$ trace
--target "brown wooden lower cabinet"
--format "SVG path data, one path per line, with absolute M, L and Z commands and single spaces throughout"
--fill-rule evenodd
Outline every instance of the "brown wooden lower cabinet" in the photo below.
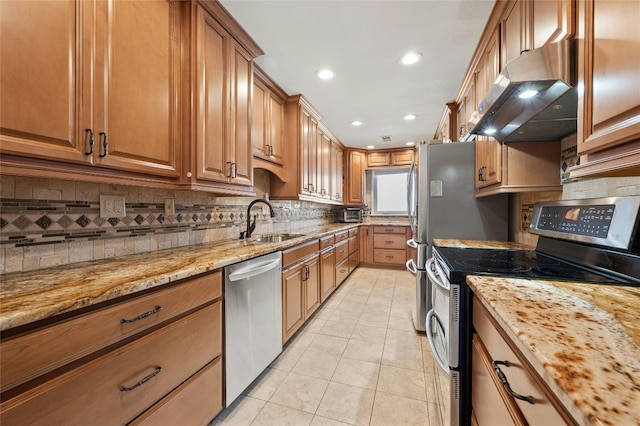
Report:
M 221 271 L 215 271 L 156 289 L 138 296 L 124 297 L 106 305 L 42 325 L 36 325 L 18 333 L 8 330 L 3 333 L 0 345 L 3 393 L 0 405 L 0 425 L 15 425 L 88 424 L 125 424 L 145 414 L 155 418 L 152 412 L 159 411 L 162 406 L 173 407 L 176 401 L 190 401 L 206 389 L 207 397 L 183 418 L 205 425 L 222 410 L 222 292 Z
M 360 247 L 360 259 L 362 263 L 377 266 L 404 266 L 411 253 L 407 248 L 406 243 L 409 232 L 409 227 L 405 226 L 388 226 L 377 225 L 373 226 L 367 226 L 365 230 L 361 230 L 361 235 L 366 234 L 359 240 L 366 245 Z
M 475 417 L 479 426 L 502 424 L 531 425 L 543 424 L 550 425 L 573 424 L 572 418 L 555 398 L 544 382 L 537 374 L 510 340 L 492 320 L 489 313 L 478 299 L 474 297 L 473 306 L 473 324 L 476 331 L 473 338 L 472 353 L 472 404 Z M 512 397 L 495 371 L 496 367 L 500 368 L 513 391 L 524 396 L 530 396 L 533 403 Z
M 336 288 L 335 271 L 335 247 L 331 247 L 325 250 L 320 253 L 320 272 L 321 302 L 324 302 Z
M 349 269 L 348 258 L 343 259 L 340 263 L 336 264 L 335 268 L 336 286 L 339 286 L 346 279 L 349 274 Z

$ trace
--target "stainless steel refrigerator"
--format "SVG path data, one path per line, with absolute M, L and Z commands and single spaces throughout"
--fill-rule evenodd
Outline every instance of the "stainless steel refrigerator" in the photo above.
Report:
M 412 238 L 406 243 L 415 248 L 416 256 L 407 262 L 406 266 L 416 277 L 416 302 L 412 310 L 412 314 L 415 330 L 424 331 L 426 314 L 431 308 L 433 294 L 428 282 L 425 264 L 431 256 L 431 248 L 434 238 L 507 241 L 508 235 L 508 199 L 506 194 L 475 198 L 475 142 L 443 143 L 437 141 L 421 142 L 418 147 L 417 164 L 414 163 L 408 176 L 407 189 L 409 221 L 412 229 Z

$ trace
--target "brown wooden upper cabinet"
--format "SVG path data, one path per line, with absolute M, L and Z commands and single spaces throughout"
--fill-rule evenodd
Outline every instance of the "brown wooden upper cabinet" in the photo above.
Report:
M 640 2 L 614 2 L 599 0 L 578 0 L 578 33 L 583 42 L 579 47 L 579 86 L 583 88 L 582 98 L 578 105 L 578 153 L 581 157 L 580 164 L 571 170 L 571 177 L 596 176 L 640 176 L 640 71 L 640 35 L 637 18 L 640 14 Z
M 4 41 L 1 52 L 2 76 L 0 89 L 1 129 L 0 143 L 4 172 L 10 172 L 15 165 L 23 173 L 44 173 L 48 177 L 86 178 L 94 181 L 98 175 L 116 176 L 105 171 L 97 172 L 93 166 L 156 177 L 164 181 L 175 181 L 180 173 L 182 131 L 180 93 L 181 77 L 181 41 L 180 1 L 78 1 L 68 0 L 51 2 L 28 2 L 13 1 L 0 3 L 0 36 Z M 28 159 L 54 160 L 36 164 Z
M 251 137 L 254 157 L 269 161 L 278 165 L 283 166 L 284 136 L 284 107 L 286 95 L 260 68 L 254 66 L 254 79 L 252 104 L 253 108 Z
M 185 175 L 185 182 L 192 190 L 214 185 L 216 192 L 235 194 L 253 194 L 253 180 L 251 130 L 253 67 L 252 59 L 262 51 L 256 45 L 239 43 L 230 30 L 242 31 L 218 3 L 185 4 L 190 10 L 193 33 L 191 37 L 195 42 L 191 63 L 194 70 L 193 100 L 191 108 L 195 125 L 190 153 L 189 171 Z
M 348 205 L 365 205 L 365 176 L 364 176 L 366 165 L 366 153 L 360 151 L 347 149 L 349 150 L 345 150 L 345 166 L 347 179 L 344 187 L 345 193 L 344 203 Z
M 414 158 L 414 149 L 396 149 L 394 150 L 384 150 L 367 152 L 367 168 L 383 167 L 410 166 Z

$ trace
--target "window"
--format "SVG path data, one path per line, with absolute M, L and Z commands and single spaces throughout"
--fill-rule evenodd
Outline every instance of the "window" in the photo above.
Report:
M 407 214 L 407 180 L 410 169 L 394 169 L 390 170 L 372 171 L 372 215 L 386 215 L 403 216 Z

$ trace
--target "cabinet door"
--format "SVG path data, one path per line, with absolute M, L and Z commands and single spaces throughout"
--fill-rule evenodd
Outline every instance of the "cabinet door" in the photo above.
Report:
M 253 65 L 251 56 L 236 42 L 232 40 L 232 66 L 230 71 L 231 77 L 231 112 L 232 122 L 227 122 L 228 133 L 227 150 L 228 158 L 232 159 L 233 167 L 231 174 L 231 183 L 244 186 L 252 186 L 253 182 L 251 133 L 251 90 L 253 83 Z
M 300 171 L 301 175 L 301 191 L 308 194 L 312 192 L 311 171 L 311 140 L 310 131 L 312 119 L 309 113 L 301 109 L 301 125 L 302 129 L 301 146 L 301 167 Z
M 84 155 L 88 149 L 88 141 L 85 147 L 85 127 L 91 128 L 89 79 L 83 77 L 84 67 L 90 63 L 90 43 L 81 44 L 84 32 L 90 33 L 91 2 L 57 1 L 0 1 L 0 38 L 3 42 L 0 51 L 0 149 L 1 153 L 80 163 L 89 162 L 92 157 Z
M 315 195 L 319 194 L 320 189 L 320 185 L 318 177 L 319 168 L 318 161 L 319 158 L 318 153 L 318 123 L 315 118 L 311 117 L 309 123 L 309 130 L 307 144 L 308 142 L 308 172 L 309 176 L 308 178 L 309 182 L 308 189 L 309 193 Z
M 260 81 L 255 80 L 253 86 L 252 110 L 251 133 L 251 139 L 253 155 L 263 158 L 269 155 L 268 146 L 268 106 L 267 102 L 268 94 L 268 90 Z
M 268 121 L 269 127 L 268 131 L 269 135 L 268 139 L 270 150 L 270 160 L 279 164 L 283 164 L 284 140 L 284 101 L 270 93 L 268 97 L 268 105 L 269 117 Z
M 331 149 L 332 155 L 332 159 L 333 167 L 332 165 L 333 174 L 332 181 L 331 198 L 336 201 L 342 201 L 343 197 L 343 151 L 337 144 L 333 143 Z
M 320 281 L 320 273 L 319 256 L 315 254 L 312 258 L 304 262 L 304 267 L 306 270 L 306 274 L 304 278 L 305 308 L 305 314 L 304 316 L 305 320 L 319 307 L 321 302 Z
M 345 202 L 348 204 L 365 204 L 364 194 L 365 190 L 364 185 L 365 161 L 365 154 L 357 151 L 349 151 L 347 158 L 347 167 L 349 179 L 348 180 L 348 196 Z
M 390 165 L 390 152 L 371 152 L 367 154 L 367 166 L 369 167 L 386 166 Z
M 391 152 L 391 165 L 396 166 L 410 166 L 414 159 L 414 149 L 409 149 L 411 150 L 397 151 Z
M 197 179 L 219 182 L 227 182 L 231 172 L 230 165 L 233 160 L 228 157 L 228 153 L 225 147 L 225 134 L 227 113 L 229 106 L 226 95 L 227 88 L 225 83 L 227 79 L 226 67 L 228 63 L 226 55 L 227 34 L 221 26 L 206 12 L 199 6 L 197 12 L 196 61 L 196 135 L 196 169 L 195 174 Z
M 522 51 L 528 48 L 527 43 L 527 36 L 525 32 L 525 27 L 523 20 L 525 15 L 523 11 L 525 2 L 521 0 L 513 2 L 506 10 L 502 20 L 501 30 L 502 32 L 501 38 L 502 66 L 503 66 L 520 55 Z
M 372 227 L 368 226 L 361 226 L 359 230 L 359 234 L 360 242 L 359 247 L 360 263 L 373 263 L 373 231 Z
M 533 1 L 529 2 L 532 16 L 529 21 L 532 25 L 531 30 L 533 44 L 533 48 L 537 48 L 549 43 L 557 42 L 571 38 L 575 34 L 574 1 L 570 0 L 550 0 L 545 1 Z M 623 1 L 622 3 L 628 3 Z
M 336 286 L 335 281 L 335 249 L 332 248 L 325 251 L 320 254 L 320 276 L 321 298 L 321 302 L 324 302 L 335 289 Z
M 304 303 L 303 280 L 305 269 L 303 264 L 298 264 L 283 271 L 282 276 L 282 288 L 283 324 L 283 344 L 301 327 L 304 322 Z
M 492 138 L 479 136 L 476 141 L 476 188 L 481 188 L 502 182 L 502 169 L 501 165 L 502 151 L 502 146 L 498 141 Z
M 320 195 L 324 198 L 331 198 L 331 178 L 333 174 L 331 158 L 331 148 L 332 144 L 330 139 L 325 133 L 320 133 L 320 147 L 321 145 L 320 153 L 321 157 L 320 178 Z
M 179 97 L 181 80 L 180 71 L 180 2 L 168 0 L 148 1 L 112 1 L 96 3 L 96 18 L 95 98 L 94 102 L 95 112 L 94 130 L 96 139 L 96 163 L 105 167 L 166 176 L 178 176 L 178 155 L 181 145 Z
M 579 85 L 584 87 L 584 95 L 578 107 L 578 155 L 589 154 L 628 142 L 640 139 L 640 72 L 640 33 L 637 19 L 640 14 L 640 2 L 595 0 L 581 2 L 581 24 L 585 42 L 580 52 Z M 621 159 L 617 167 L 624 167 L 622 152 L 616 152 Z

